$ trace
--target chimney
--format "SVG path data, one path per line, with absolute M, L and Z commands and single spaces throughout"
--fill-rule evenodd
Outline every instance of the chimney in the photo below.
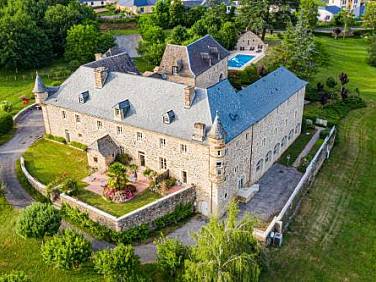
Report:
M 184 108 L 189 109 L 191 106 L 192 105 L 195 93 L 195 89 L 194 86 L 186 86 L 184 89 Z
M 95 88 L 99 89 L 103 88 L 107 78 L 108 74 L 108 69 L 104 67 L 99 67 L 94 69 L 95 79 Z
M 192 139 L 200 142 L 204 141 L 205 137 L 205 128 L 206 130 L 205 124 L 200 122 L 196 122 L 194 125 L 194 132 L 192 136 Z
M 104 54 L 100 53 L 95 53 L 95 61 L 97 61 L 101 59 L 102 59 L 102 55 Z

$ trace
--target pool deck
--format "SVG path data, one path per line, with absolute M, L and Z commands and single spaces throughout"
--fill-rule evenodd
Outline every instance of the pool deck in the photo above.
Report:
M 249 55 L 254 56 L 254 58 L 248 62 L 246 63 L 241 67 L 228 67 L 228 70 L 243 70 L 248 66 L 251 64 L 255 64 L 265 56 L 265 52 L 258 52 L 260 53 L 249 51 L 232 51 L 228 59 L 229 60 L 230 60 L 234 57 L 239 54 L 245 55 Z

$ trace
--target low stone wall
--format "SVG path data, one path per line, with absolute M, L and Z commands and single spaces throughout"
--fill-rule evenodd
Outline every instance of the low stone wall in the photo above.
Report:
M 32 104 L 24 108 L 17 113 L 13 118 L 14 123 L 17 123 L 24 115 L 25 114 L 29 111 L 34 109 L 35 108 L 37 104 L 35 103 L 33 104 Z
M 21 155 L 20 162 L 21 169 L 24 175 L 30 184 L 35 189 L 40 193 L 45 196 L 47 196 L 47 192 L 46 185 L 45 185 L 41 183 L 30 174 L 27 170 L 25 166 L 25 162 L 23 157 Z
M 60 195 L 61 204 L 65 204 L 78 209 L 82 212 L 87 213 L 90 219 L 106 226 L 116 231 L 123 231 L 142 224 L 149 224 L 152 230 L 153 228 L 152 223 L 157 219 L 174 211 L 176 207 L 180 204 L 194 203 L 196 195 L 194 187 L 189 187 L 176 192 L 155 201 L 120 217 L 116 217 L 76 199 L 67 195 L 63 194 Z
M 265 230 L 254 229 L 254 234 L 258 240 L 265 242 L 271 231 L 275 231 L 282 232 L 286 230 L 289 224 L 299 208 L 301 203 L 302 198 L 311 186 L 316 176 L 326 159 L 328 159 L 331 151 L 334 145 L 336 134 L 336 129 L 337 128 L 333 127 L 321 146 L 308 166 L 303 176 L 298 183 L 290 197 L 281 211 L 271 222 Z

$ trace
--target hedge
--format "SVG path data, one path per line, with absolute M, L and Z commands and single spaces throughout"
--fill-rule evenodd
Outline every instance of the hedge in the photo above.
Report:
M 145 240 L 156 232 L 169 225 L 178 223 L 180 221 L 189 217 L 193 214 L 193 206 L 190 204 L 181 204 L 176 207 L 174 211 L 156 220 L 149 225 L 147 224 L 141 224 L 125 231 L 119 232 L 113 230 L 105 226 L 93 221 L 89 218 L 87 213 L 84 213 L 75 208 L 73 208 L 66 204 L 64 204 L 61 210 L 63 217 L 68 221 L 88 232 L 98 239 L 114 243 L 119 243 L 128 244 Z
M 55 141 L 61 143 L 66 144 L 67 142 L 65 138 L 63 137 L 55 136 L 51 134 L 46 134 L 45 137 L 47 139 Z
M 0 111 L 0 135 L 8 133 L 13 127 L 13 120 L 12 116 L 8 112 L 2 111 Z
M 87 150 L 87 146 L 81 143 L 74 141 L 70 142 L 69 145 L 70 145 L 81 150 L 85 151 Z

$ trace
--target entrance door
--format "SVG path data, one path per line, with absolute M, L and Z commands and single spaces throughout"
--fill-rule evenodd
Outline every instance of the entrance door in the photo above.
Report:
M 68 130 L 65 130 L 65 138 L 68 144 L 71 140 L 70 139 L 70 134 Z
M 145 156 L 144 152 L 139 152 L 139 156 L 140 166 L 145 167 L 146 165 Z

